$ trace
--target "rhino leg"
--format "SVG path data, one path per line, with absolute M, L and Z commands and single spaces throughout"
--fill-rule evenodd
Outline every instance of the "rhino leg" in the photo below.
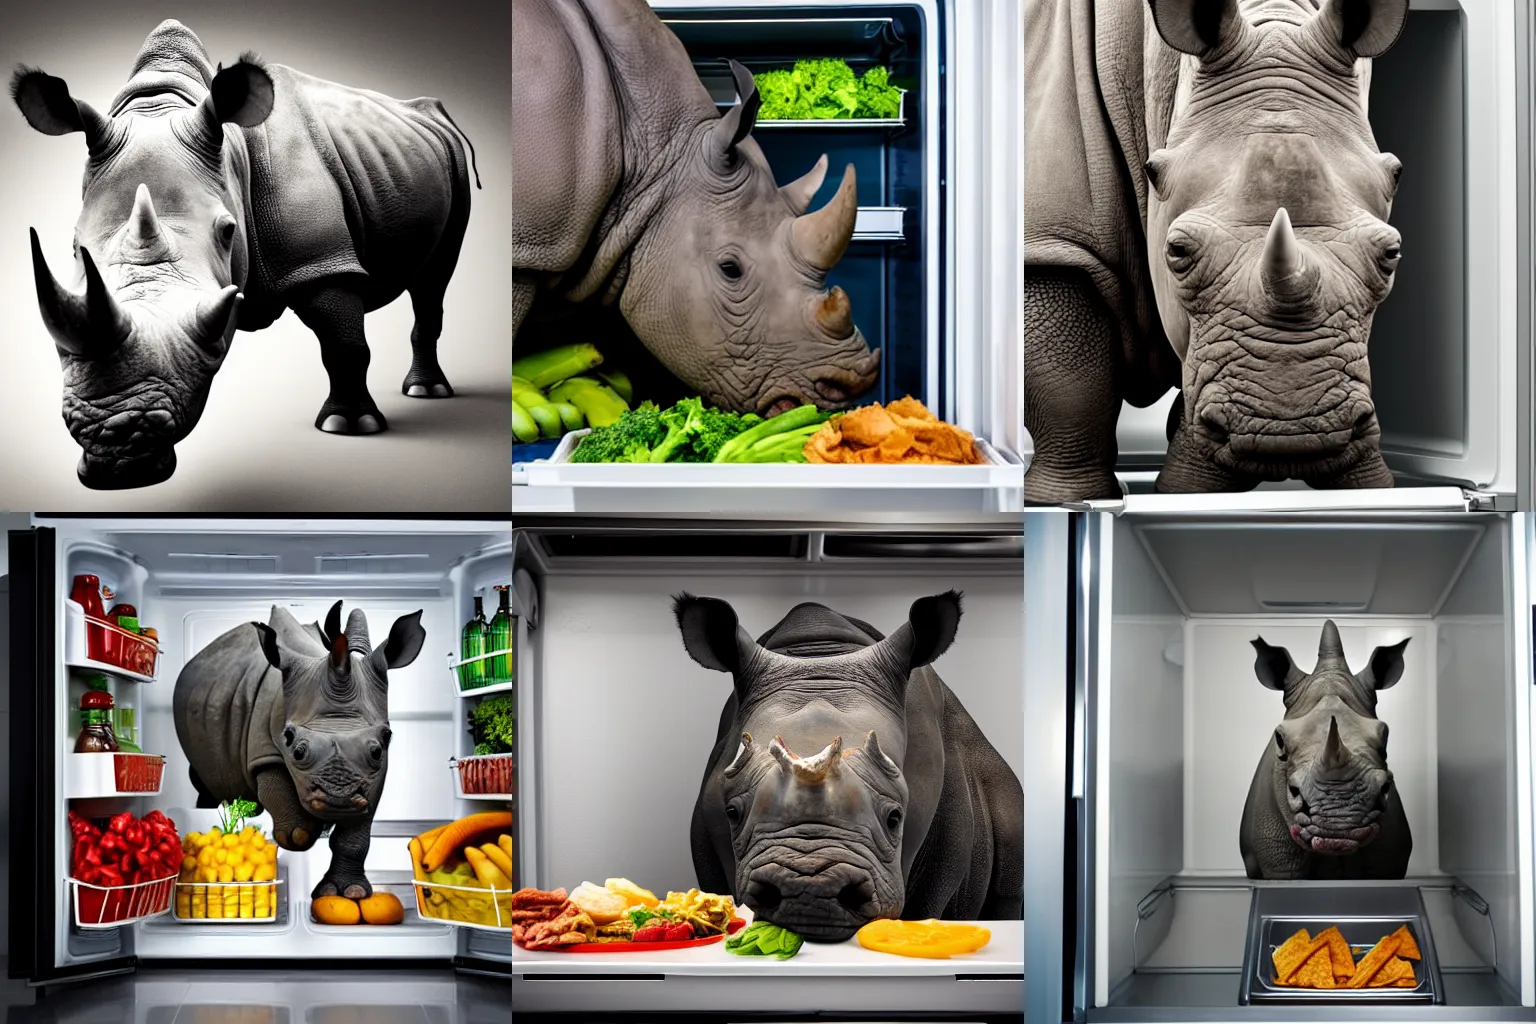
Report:
M 520 327 L 532 306 L 536 293 L 536 283 L 527 276 L 514 271 L 513 279 L 511 332 L 515 343 Z
M 357 435 L 378 433 L 387 429 L 387 423 L 368 391 L 366 379 L 370 356 L 364 331 L 364 302 L 360 293 L 334 279 L 321 282 L 291 304 L 298 317 L 319 338 L 322 360 L 330 379 L 330 393 L 316 418 L 315 426 L 324 432 Z
M 272 767 L 260 770 L 256 776 L 259 803 L 270 812 L 273 820 L 273 837 L 279 847 L 290 851 L 299 852 L 310 849 L 320 838 L 324 823 L 303 811 L 291 778 L 284 767 Z
M 359 821 L 349 821 L 336 824 L 332 832 L 330 843 L 332 858 L 326 873 L 312 892 L 312 898 L 340 895 L 352 899 L 361 899 L 372 895 L 373 890 L 364 873 L 364 862 L 370 846 L 372 818 Z
M 1296 880 L 1309 878 L 1309 864 L 1313 856 L 1298 846 L 1289 836 L 1289 823 L 1276 806 L 1272 788 L 1275 766 L 1272 753 L 1266 752 L 1255 772 L 1240 820 L 1239 844 L 1247 875 L 1251 879 Z
M 198 774 L 195 767 L 189 765 L 189 777 L 197 795 L 195 806 L 199 808 L 217 808 L 220 801 L 214 796 Z
M 408 397 L 425 398 L 453 397 L 454 391 L 438 363 L 437 346 L 442 329 L 443 298 L 456 266 L 468 222 L 469 208 L 467 195 L 459 188 L 455 188 L 452 208 L 443 234 L 430 259 L 410 289 L 415 321 L 411 337 L 412 365 L 402 384 L 402 393 Z
M 1116 383 L 1116 332 L 1086 273 L 1055 268 L 1029 269 L 1026 274 L 1024 308 L 1025 366 L 1025 424 L 1034 443 L 1034 453 L 1024 481 L 1026 502 L 1034 505 L 1119 497 L 1122 493 L 1114 474 L 1117 452 L 1115 430 L 1122 401 Z

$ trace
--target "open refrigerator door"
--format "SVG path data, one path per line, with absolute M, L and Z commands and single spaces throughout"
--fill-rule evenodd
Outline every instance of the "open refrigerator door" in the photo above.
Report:
M 461 765 L 491 766 L 512 719 L 475 710 L 496 696 L 460 680 L 512 674 L 504 648 L 469 647 L 476 605 L 510 587 L 510 526 L 504 523 L 312 522 L 213 520 L 37 520 L 37 527 L 12 533 L 12 679 L 34 681 L 13 722 L 12 773 L 13 793 L 28 825 L 16 842 L 11 896 L 30 932 L 11 947 L 33 954 L 12 970 L 38 982 L 94 976 L 153 961 L 440 960 L 466 970 L 505 975 L 511 950 L 491 893 L 466 895 L 455 912 L 417 898 L 419 864 L 408 843 L 486 810 L 506 815 L 510 795 L 486 766 L 466 774 Z M 198 778 L 188 753 L 244 753 L 271 724 L 239 718 L 248 709 L 236 698 L 219 721 L 243 723 L 209 735 L 178 721 L 177 705 L 220 692 L 199 673 L 181 674 L 212 643 L 283 614 L 338 634 L 336 603 L 345 602 L 350 664 L 363 665 L 370 639 L 383 657 L 395 657 L 392 622 L 421 623 L 421 648 L 387 670 L 384 720 L 364 723 L 384 740 L 365 757 L 377 757 L 377 802 L 366 831 L 361 866 L 373 895 L 366 899 L 320 898 L 344 819 L 324 820 L 332 791 L 314 789 L 317 834 L 302 841 L 247 792 L 214 792 Z M 510 862 L 511 820 L 463 840 L 497 844 Z M 281 670 L 264 663 L 256 669 L 261 685 L 283 686 Z M 501 618 L 483 625 L 507 638 L 511 633 L 504 601 Z M 457 847 L 444 853 L 445 868 L 462 858 Z

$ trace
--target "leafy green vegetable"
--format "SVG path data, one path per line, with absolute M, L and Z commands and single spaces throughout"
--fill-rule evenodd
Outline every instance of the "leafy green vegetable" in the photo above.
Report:
M 684 398 L 665 411 L 648 402 L 623 416 L 609 427 L 597 429 L 584 438 L 571 457 L 573 462 L 623 462 L 646 463 L 677 462 L 709 462 L 729 440 L 762 421 L 756 414 L 740 414 L 705 407 L 700 398 Z
M 636 408 L 623 413 L 617 421 L 606 427 L 595 429 L 581 440 L 571 457 L 572 462 L 581 463 L 625 462 L 649 462 L 651 450 L 667 436 L 669 428 L 661 422 L 661 410 L 652 402 L 646 401 Z
M 900 110 L 900 91 L 890 84 L 888 68 L 872 67 L 860 79 L 843 60 L 819 58 L 797 61 L 792 70 L 775 70 L 758 73 L 755 78 L 761 102 L 759 120 L 805 120 L 897 117 Z
M 732 936 L 728 937 L 725 944 L 728 951 L 738 955 L 772 955 L 782 960 L 791 958 L 798 953 L 803 943 L 802 936 L 765 921 L 754 921 L 751 925 Z
M 637 930 L 645 926 L 647 922 L 657 919 L 670 922 L 676 921 L 676 915 L 671 911 L 664 908 L 653 909 L 642 907 L 630 908 L 627 914 Z
M 477 742 L 475 753 L 480 754 L 482 745 L 490 748 L 485 753 L 512 753 L 515 730 L 515 711 L 512 693 L 498 693 L 484 699 L 470 713 L 470 730 Z
M 244 822 L 260 813 L 260 806 L 257 802 L 241 799 L 226 801 L 220 804 L 219 809 L 221 831 L 226 834 L 238 832 L 242 829 Z
M 473 750 L 473 755 L 491 755 L 499 752 L 492 743 L 477 743 Z
M 716 463 L 737 462 L 775 462 L 804 460 L 800 454 L 809 435 L 802 432 L 807 428 L 818 429 L 831 414 L 821 412 L 814 404 L 804 404 L 796 408 L 759 423 L 739 434 L 723 445 L 713 459 Z M 770 439 L 773 443 L 760 447 L 760 443 Z

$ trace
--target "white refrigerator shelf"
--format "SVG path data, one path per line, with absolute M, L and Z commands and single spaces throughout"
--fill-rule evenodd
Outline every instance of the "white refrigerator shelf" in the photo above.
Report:
M 68 799 L 80 799 L 151 796 L 159 794 L 164 783 L 165 755 L 119 751 L 108 753 L 69 753 L 66 757 L 66 793 Z M 122 790 L 118 788 L 116 770 L 118 758 L 139 759 L 158 759 L 161 763 L 157 785 L 152 789 Z
M 450 653 L 448 657 L 448 669 L 454 683 L 456 693 L 460 698 L 464 698 L 511 690 L 515 685 L 515 680 L 506 680 L 475 687 L 464 687 L 459 677 L 458 668 L 464 665 L 487 661 L 492 658 L 511 655 L 513 652 L 511 648 L 504 648 L 478 656 L 460 659 Z

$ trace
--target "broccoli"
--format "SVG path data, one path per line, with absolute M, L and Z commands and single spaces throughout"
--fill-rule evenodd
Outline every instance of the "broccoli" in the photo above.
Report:
M 858 95 L 858 116 L 869 118 L 895 118 L 899 115 L 901 103 L 900 90 L 889 84 L 889 72 L 885 67 L 875 66 L 866 71 L 859 84 Z
M 683 461 L 673 458 L 675 454 L 688 443 L 691 436 L 703 428 L 704 406 L 699 398 L 685 398 L 660 414 L 661 422 L 668 428 L 667 436 L 653 448 L 650 458 L 650 462 Z
M 699 398 L 685 398 L 661 414 L 661 419 L 669 428 L 668 436 L 651 454 L 651 462 L 710 462 L 726 442 L 761 420 L 754 414 L 743 415 L 705 407 Z
M 799 84 L 790 70 L 774 70 L 755 75 L 756 83 L 761 100 L 759 118 L 763 120 L 801 120 L 810 118 L 809 103 L 802 96 Z
M 668 428 L 661 422 L 660 411 L 654 403 L 647 401 L 636 408 L 623 413 L 619 419 L 609 426 L 595 429 L 581 440 L 570 458 L 576 463 L 624 462 L 650 462 L 649 451 L 667 436 Z M 638 449 L 644 449 L 643 456 Z
M 818 58 L 798 61 L 791 74 L 809 104 L 809 118 L 814 119 L 851 118 L 858 105 L 858 84 L 853 70 L 843 60 Z
M 762 421 L 761 417 L 752 413 L 740 414 L 709 408 L 704 414 L 702 427 L 691 439 L 692 454 L 696 457 L 688 461 L 712 462 L 726 442 Z
M 477 743 L 473 750 L 473 754 L 477 756 L 492 755 L 498 753 L 493 744 L 485 743 Z
M 501 693 L 485 698 L 470 713 L 470 730 L 477 742 L 475 753 L 482 753 L 481 746 L 487 747 L 486 753 L 510 753 L 513 749 L 513 741 L 515 733 L 515 718 L 513 696 L 509 693 Z
M 900 91 L 889 83 L 889 70 L 883 66 L 871 67 L 860 80 L 845 61 L 834 59 L 799 60 L 791 71 L 778 70 L 759 73 L 755 78 L 761 101 L 759 117 L 764 120 L 794 120 L 868 118 L 895 118 L 900 112 Z

